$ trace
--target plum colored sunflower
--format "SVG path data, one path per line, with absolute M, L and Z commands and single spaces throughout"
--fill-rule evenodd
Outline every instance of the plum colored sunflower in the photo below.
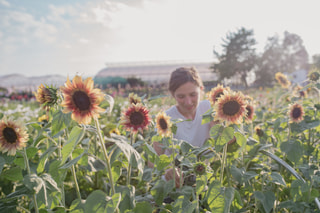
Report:
M 167 137 L 171 136 L 172 133 L 171 128 L 172 124 L 170 118 L 171 120 L 171 117 L 166 115 L 164 112 L 159 112 L 156 117 L 156 124 L 157 130 L 160 136 L 165 137 Z
M 137 96 L 139 95 L 132 93 L 130 93 L 128 97 L 129 99 L 130 104 L 134 104 L 141 103 L 141 98 Z
M 9 155 L 14 155 L 16 154 L 16 150 L 18 150 L 26 146 L 26 143 L 28 139 L 28 135 L 24 128 L 24 127 L 21 123 L 3 118 L 0 122 L 0 150 L 4 153 L 8 152 L 6 153 Z
M 140 103 L 136 104 L 131 104 L 126 111 L 123 112 L 121 118 L 121 123 L 127 131 L 132 131 L 133 133 L 137 133 L 138 131 L 142 132 L 145 128 L 146 130 L 151 121 L 151 119 L 149 115 L 149 112 L 145 106 L 144 106 Z
M 296 103 L 289 105 L 289 109 L 288 113 L 289 115 L 290 121 L 297 123 L 301 122 L 303 119 L 304 114 L 304 110 L 302 106 L 300 104 Z
M 252 104 L 247 104 L 245 108 L 246 108 L 247 112 L 245 118 L 245 122 L 247 123 L 251 123 L 253 119 L 254 113 L 254 108 Z
M 298 85 L 298 87 L 297 85 L 294 89 L 295 94 L 299 97 L 302 98 L 307 98 L 307 96 L 308 96 L 306 91 L 302 89 L 304 88 L 302 87 Z
M 61 104 L 64 108 L 63 112 L 66 113 L 72 112 L 71 118 L 81 124 L 89 124 L 92 118 L 98 118 L 100 113 L 106 111 L 99 106 L 100 102 L 102 101 L 104 96 L 100 89 L 94 88 L 94 83 L 91 77 L 87 78 L 83 82 L 81 76 L 76 75 L 71 82 L 68 77 L 66 84 L 60 88 L 63 93 L 64 99 Z
M 226 91 L 230 91 L 230 88 L 228 87 L 223 87 L 223 85 L 218 84 L 216 87 L 212 88 L 208 95 L 208 98 L 212 106 L 214 106 L 214 105 L 217 101 L 224 93 Z
M 281 72 L 277 72 L 275 75 L 275 77 L 278 82 L 281 86 L 283 88 L 288 88 L 291 84 L 291 83 L 288 79 L 286 75 L 282 74 Z
M 44 86 L 42 83 L 38 88 L 37 92 L 35 92 L 35 96 L 37 101 L 45 107 L 43 108 L 48 108 L 56 104 L 57 102 L 57 89 L 53 87 Z
M 224 121 L 225 121 L 226 125 L 233 124 L 240 124 L 243 120 L 243 119 L 246 115 L 247 112 L 246 107 L 246 102 L 244 98 L 244 96 L 241 92 L 227 91 L 219 98 L 214 107 L 216 112 L 215 116 L 215 120 Z

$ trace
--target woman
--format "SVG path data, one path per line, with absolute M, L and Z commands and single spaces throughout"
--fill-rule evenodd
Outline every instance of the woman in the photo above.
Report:
M 191 68 L 181 67 L 172 72 L 169 82 L 169 90 L 172 96 L 175 100 L 177 104 L 166 110 L 166 114 L 171 117 L 172 120 L 181 119 L 184 121 L 176 123 L 177 130 L 173 137 L 177 139 L 181 139 L 193 145 L 194 146 L 201 147 L 209 136 L 210 129 L 214 124 L 214 122 L 202 124 L 202 115 L 209 110 L 211 106 L 209 101 L 207 100 L 200 101 L 204 89 L 202 81 L 196 69 L 192 67 Z M 153 145 L 158 155 L 164 154 L 165 151 L 157 141 Z M 166 170 L 165 179 L 169 180 L 173 178 L 173 169 Z M 179 186 L 180 177 L 177 171 L 175 176 L 176 182 L 176 186 Z

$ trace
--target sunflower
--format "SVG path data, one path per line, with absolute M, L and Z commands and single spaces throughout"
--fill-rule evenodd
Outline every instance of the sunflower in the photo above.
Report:
M 299 97 L 302 98 L 306 98 L 307 96 L 307 92 L 305 90 L 301 90 L 304 88 L 302 87 L 298 85 L 298 87 L 297 85 L 294 89 L 294 93 Z
M 264 135 L 264 131 L 260 128 L 262 127 L 257 126 L 253 129 L 255 129 L 255 133 L 259 136 L 257 137 L 262 137 Z
M 206 172 L 206 165 L 202 162 L 197 162 L 194 166 L 194 170 L 195 174 L 200 175 L 200 176 L 205 174 Z
M 319 80 L 320 76 L 319 70 L 315 68 L 314 68 L 309 72 L 308 76 L 309 80 L 315 82 Z
M 118 128 L 114 128 L 110 130 L 109 132 L 110 136 L 112 134 L 121 135 L 121 134 Z
M 121 123 L 127 131 L 131 131 L 136 134 L 139 130 L 141 132 L 145 129 L 147 129 L 151 119 L 149 115 L 149 112 L 145 106 L 144 106 L 140 103 L 136 104 L 131 104 L 128 109 L 124 112 L 122 114 L 121 119 Z
M 219 84 L 214 88 L 212 88 L 208 95 L 208 98 L 211 103 L 212 106 L 216 103 L 219 98 L 223 95 L 225 91 L 230 91 L 230 88 L 228 87 L 222 87 L 224 86 Z
M 38 88 L 37 92 L 35 92 L 35 95 L 36 99 L 39 103 L 44 105 L 44 108 L 48 108 L 52 106 L 57 103 L 57 89 L 55 88 L 46 86 L 46 88 L 42 83 Z
M 241 92 L 227 91 L 225 94 L 220 97 L 214 107 L 216 112 L 215 116 L 215 120 L 225 121 L 226 125 L 231 124 L 240 124 L 245 116 L 247 112 L 246 107 L 246 102 L 242 93 Z
M 289 109 L 288 113 L 291 121 L 297 123 L 301 122 L 303 119 L 304 114 L 304 110 L 302 106 L 300 104 L 296 103 L 289 105 Z
M 280 72 L 277 72 L 275 75 L 275 77 L 278 82 L 281 86 L 283 88 L 288 88 L 291 84 L 291 82 L 286 78 L 288 77 Z
M 15 122 L 11 120 L 6 120 L 8 119 L 4 118 L 0 121 L 0 150 L 4 153 L 8 152 L 8 155 L 15 155 L 17 149 L 20 149 L 26 146 L 26 143 L 28 139 L 28 135 L 25 130 L 22 124 L 18 122 Z
M 94 89 L 94 81 L 89 77 L 83 82 L 81 76 L 76 75 L 70 83 L 69 77 L 64 86 L 60 87 L 63 93 L 64 99 L 61 104 L 61 105 L 66 108 L 62 111 L 65 113 L 72 112 L 72 119 L 81 124 L 89 124 L 92 118 L 98 118 L 100 113 L 106 111 L 98 106 L 103 99 L 103 95 L 100 89 Z
M 141 98 L 137 96 L 139 95 L 132 93 L 130 93 L 128 97 L 129 99 L 130 104 L 134 104 L 141 103 Z
M 163 137 L 167 137 L 171 136 L 172 132 L 171 130 L 172 122 L 171 124 L 170 116 L 168 116 L 163 112 L 159 112 L 156 117 L 156 125 L 159 135 Z
M 245 108 L 246 108 L 247 112 L 245 118 L 246 123 L 251 123 L 253 119 L 254 113 L 254 109 L 253 105 L 249 104 L 247 104 Z

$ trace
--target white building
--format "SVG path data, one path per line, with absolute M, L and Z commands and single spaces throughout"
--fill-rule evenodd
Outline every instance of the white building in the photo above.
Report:
M 99 71 L 95 77 L 121 77 L 125 78 L 132 77 L 139 78 L 143 81 L 156 84 L 168 82 L 170 77 L 171 72 L 180 67 L 195 67 L 198 71 L 203 81 L 212 81 L 217 80 L 217 76 L 212 71 L 210 68 L 213 62 L 174 62 L 146 62 L 124 63 L 113 63 L 107 64 L 105 68 Z

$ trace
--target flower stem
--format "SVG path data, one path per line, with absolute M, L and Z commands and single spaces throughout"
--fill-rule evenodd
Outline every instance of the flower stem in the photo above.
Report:
M 28 175 L 31 175 L 31 171 L 30 167 L 29 162 L 26 151 L 26 148 L 24 148 L 23 155 L 25 162 L 25 163 L 27 170 Z M 39 213 L 37 201 L 36 194 L 33 194 L 33 199 L 35 211 L 37 213 Z
M 97 130 L 102 149 L 105 157 L 107 168 L 107 170 L 111 187 L 112 193 L 112 195 L 115 194 L 115 187 L 114 185 L 112 172 L 110 163 L 110 159 L 107 152 L 105 145 L 103 136 L 102 136 L 100 127 L 99 122 L 97 118 L 95 118 L 95 123 Z
M 224 170 L 226 162 L 227 150 L 228 143 L 226 143 L 223 148 L 223 152 L 222 161 L 221 168 L 220 181 L 223 186 L 223 178 Z
M 71 169 L 72 175 L 75 186 L 78 199 L 81 200 L 81 195 L 79 187 L 77 180 L 75 169 L 75 166 L 73 165 L 72 164 Z M 72 160 L 72 156 L 70 156 L 70 160 Z
M 131 172 L 132 166 L 130 162 L 130 159 L 127 160 L 129 161 L 128 164 L 127 179 L 127 185 L 130 185 L 131 176 Z M 131 147 L 135 141 L 136 134 L 132 133 L 131 134 L 130 143 Z

